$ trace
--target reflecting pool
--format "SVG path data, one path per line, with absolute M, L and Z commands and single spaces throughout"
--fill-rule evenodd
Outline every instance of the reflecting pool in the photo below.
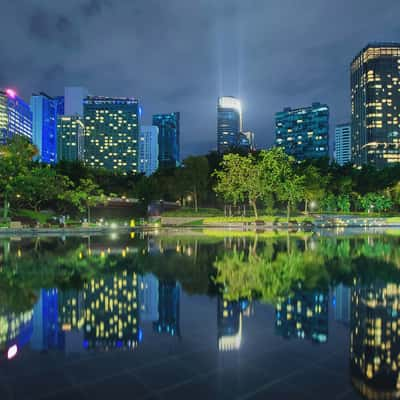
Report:
M 241 233 L 214 231 L 199 232 L 187 230 L 85 237 L 0 238 L 0 399 L 155 399 L 394 399 L 400 396 L 400 231 L 323 231 L 315 233 Z

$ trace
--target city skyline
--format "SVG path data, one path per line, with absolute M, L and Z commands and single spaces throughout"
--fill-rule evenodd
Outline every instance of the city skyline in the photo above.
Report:
M 343 0 L 333 3 L 312 1 L 309 7 L 293 5 L 290 1 L 247 4 L 206 0 L 190 7 L 183 7 L 179 0 L 172 0 L 167 5 L 156 2 L 137 5 L 112 3 L 94 0 L 55 5 L 49 2 L 26 4 L 22 9 L 12 5 L 5 6 L 3 10 L 6 22 L 0 29 L 14 38 L 12 42 L 2 41 L 1 50 L 8 62 L 0 71 L 0 87 L 16 87 L 23 98 L 28 99 L 31 93 L 43 91 L 52 96 L 58 95 L 67 85 L 85 85 L 94 94 L 138 97 L 144 106 L 144 124 L 150 124 L 152 114 L 180 110 L 182 117 L 182 159 L 191 154 L 202 154 L 215 147 L 215 99 L 221 95 L 233 95 L 242 98 L 246 125 L 256 133 L 258 147 L 264 147 L 273 143 L 274 135 L 273 124 L 274 112 L 286 106 L 297 107 L 317 101 L 328 104 L 332 110 L 331 133 L 335 125 L 349 120 L 349 65 L 356 53 L 370 41 L 396 41 L 398 37 L 397 19 L 392 10 L 397 1 L 385 1 L 385 7 L 368 1 L 350 6 Z M 14 23 L 16 16 L 26 28 L 20 30 Z M 26 50 L 23 55 L 14 51 L 20 43 Z M 290 29 L 283 32 L 281 22 L 284 17 Z M 162 63 L 150 61 L 152 53 L 157 54 Z M 153 30 L 140 29 L 151 20 Z M 106 26 L 114 26 L 112 36 L 107 34 Z M 131 51 L 125 51 L 128 40 Z M 178 24 L 165 23 L 177 19 Z M 379 8 L 379 18 L 374 18 Z M 340 21 L 341 31 L 336 30 Z M 197 44 L 195 51 L 191 43 Z

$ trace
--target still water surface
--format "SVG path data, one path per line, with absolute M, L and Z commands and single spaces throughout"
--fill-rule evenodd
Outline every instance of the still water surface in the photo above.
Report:
M 309 234 L 241 236 L 212 232 L 203 234 L 186 231 L 180 233 L 27 239 L 22 238 L 0 239 L 0 399 L 303 399 L 391 399 L 400 397 L 400 237 L 394 232 L 352 232 Z

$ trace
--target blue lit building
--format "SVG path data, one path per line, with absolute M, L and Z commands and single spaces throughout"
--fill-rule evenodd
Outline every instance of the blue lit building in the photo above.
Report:
M 172 336 L 176 336 L 180 337 L 180 287 L 177 282 L 159 281 L 159 293 L 158 297 L 159 301 L 158 306 L 158 311 L 159 317 L 158 321 L 153 323 L 153 330 L 158 333 L 165 333 Z
M 37 147 L 40 161 L 47 164 L 53 164 L 57 162 L 57 118 L 59 113 L 63 113 L 64 105 L 63 97 L 52 98 L 44 93 L 32 95 L 30 104 L 32 113 L 32 142 Z
M 32 114 L 29 105 L 23 101 L 20 97 L 18 97 L 15 91 L 11 89 L 7 89 L 4 91 L 0 91 L 0 144 L 5 144 L 15 136 L 20 136 L 25 138 L 30 141 L 32 141 Z
M 234 148 L 240 147 L 247 143 L 246 138 L 241 134 L 242 130 L 242 113 L 240 100 L 234 97 L 221 97 L 218 99 L 217 114 L 217 148 L 218 152 L 223 153 L 228 152 Z M 244 140 L 246 143 L 243 143 Z
M 159 167 L 160 169 L 176 167 L 180 165 L 180 113 L 178 112 L 167 114 L 161 114 L 153 115 L 152 121 L 152 125 L 158 127 L 159 132 L 158 139 L 158 146 L 159 150 L 158 153 Z
M 158 155 L 159 150 L 158 141 L 159 131 L 158 127 L 154 126 L 143 126 L 143 124 L 140 128 L 139 141 L 139 172 L 143 173 L 148 176 L 152 175 L 158 168 L 158 162 L 159 164 Z
M 327 105 L 317 103 L 313 103 L 311 107 L 305 107 L 296 109 L 286 108 L 282 111 L 277 113 L 275 117 L 276 123 L 276 146 L 283 148 L 287 154 L 293 156 L 296 160 L 301 161 L 307 159 L 320 158 L 329 156 L 329 109 Z

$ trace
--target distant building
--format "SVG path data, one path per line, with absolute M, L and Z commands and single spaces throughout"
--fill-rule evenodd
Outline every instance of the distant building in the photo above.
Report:
M 351 64 L 351 96 L 352 118 L 351 128 L 352 136 L 352 158 L 355 165 L 372 164 L 378 168 L 382 168 L 391 163 L 400 162 L 400 89 L 400 43 L 378 43 L 367 45 L 354 59 Z
M 248 131 L 247 132 L 243 132 L 239 134 L 239 139 L 237 145 L 240 148 L 249 151 L 253 151 L 256 149 L 255 144 L 255 137 L 254 132 Z
M 4 91 L 0 91 L 0 144 L 6 144 L 8 140 L 12 139 L 15 136 L 20 136 L 25 138 L 30 141 L 32 141 L 32 113 L 28 104 L 23 101 L 12 89 L 7 89 Z
M 47 164 L 54 164 L 57 160 L 57 118 L 63 110 L 63 97 L 53 98 L 43 93 L 32 95 L 30 105 L 32 113 L 32 141 L 38 150 L 38 160 Z
M 58 138 L 57 143 L 57 149 L 58 161 L 84 161 L 84 125 L 81 117 L 77 116 L 59 116 L 57 120 L 57 134 Z
M 120 171 L 125 174 L 133 173 L 137 173 L 138 169 L 139 110 L 139 103 L 137 99 L 131 98 L 107 97 L 87 97 L 84 101 L 84 114 L 85 136 L 84 144 L 85 152 L 85 163 L 91 167 L 103 168 L 114 171 Z
M 351 162 L 351 128 L 350 124 L 342 124 L 336 126 L 335 131 L 335 159 L 338 164 L 342 166 L 346 164 Z
M 73 116 L 77 115 L 83 117 L 84 109 L 84 100 L 88 95 L 88 90 L 83 87 L 75 86 L 73 87 L 65 87 L 64 94 L 64 114 L 69 116 Z
M 161 114 L 153 115 L 152 122 L 153 126 L 157 126 L 159 130 L 158 139 L 158 152 L 159 168 L 163 169 L 176 167 L 180 165 L 180 112 L 175 112 L 170 114 Z
M 217 148 L 218 152 L 223 153 L 228 152 L 234 148 L 238 147 L 240 143 L 240 135 L 242 131 L 242 112 L 240 100 L 234 97 L 221 97 L 218 99 L 217 114 Z
M 276 113 L 275 119 L 276 121 L 276 146 L 283 148 L 287 154 L 293 156 L 296 160 L 301 161 L 307 159 L 320 158 L 329 156 L 328 141 L 329 143 L 329 109 L 327 105 L 317 103 L 313 103 L 311 107 L 304 107 L 295 109 L 287 108 L 280 112 Z
M 152 175 L 158 168 L 159 160 L 158 162 L 159 153 L 158 138 L 159 134 L 159 130 L 157 126 L 140 126 L 139 145 L 139 155 L 138 159 L 139 167 L 139 172 L 143 173 L 147 176 Z

